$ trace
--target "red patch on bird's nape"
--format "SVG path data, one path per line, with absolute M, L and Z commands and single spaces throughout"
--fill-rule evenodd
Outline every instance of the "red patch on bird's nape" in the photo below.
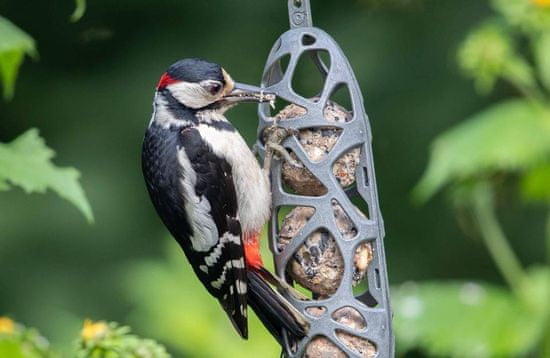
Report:
M 263 262 L 261 257 L 260 248 L 260 233 L 245 233 L 243 236 L 243 240 L 245 252 L 245 258 L 246 264 L 248 268 L 252 268 L 258 270 L 263 268 Z
M 175 79 L 168 74 L 169 73 L 164 73 L 161 77 L 157 85 L 157 89 L 159 90 L 164 88 L 169 85 L 180 81 Z

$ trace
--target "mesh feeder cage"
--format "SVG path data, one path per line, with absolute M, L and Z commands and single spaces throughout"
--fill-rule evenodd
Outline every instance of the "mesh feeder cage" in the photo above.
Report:
M 271 166 L 271 175 L 273 202 L 269 233 L 270 247 L 274 255 L 277 274 L 290 283 L 296 282 L 311 292 L 311 298 L 303 299 L 288 297 L 289 301 L 311 321 L 309 335 L 297 344 L 290 344 L 287 339 L 283 351 L 287 357 L 393 357 L 394 351 L 387 274 L 383 243 L 384 231 L 382 217 L 379 208 L 371 144 L 371 129 L 364 108 L 361 92 L 349 62 L 336 42 L 325 32 L 312 26 L 309 0 L 288 0 L 290 29 L 279 37 L 269 54 L 262 79 L 262 87 L 277 94 L 279 100 L 287 101 L 289 105 L 277 113 L 267 104 L 260 104 L 257 150 L 265 160 L 267 134 L 285 128 L 294 131 L 280 143 L 302 167 L 275 158 Z M 304 56 L 313 61 L 324 80 L 321 93 L 311 98 L 302 97 L 293 90 L 292 83 L 299 58 Z M 348 110 L 332 99 L 334 94 L 347 86 L 351 106 Z M 282 221 L 279 214 L 288 208 L 292 209 Z M 290 59 L 285 67 L 284 57 Z M 365 209 L 360 211 L 354 204 Z

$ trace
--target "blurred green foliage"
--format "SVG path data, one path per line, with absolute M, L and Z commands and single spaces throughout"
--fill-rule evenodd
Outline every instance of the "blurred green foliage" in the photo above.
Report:
M 56 193 L 76 206 L 83 214 L 89 222 L 93 221 L 92 211 L 78 180 L 79 172 L 72 168 L 57 168 L 50 162 L 55 154 L 51 149 L 47 147 L 36 129 L 31 129 L 21 135 L 10 143 L 4 144 L 0 142 L 0 190 L 9 190 L 11 184 L 19 186 L 28 193 L 37 192 L 42 193 L 51 188 Z M 7 101 L 13 97 L 17 75 L 25 53 L 35 57 L 37 56 L 34 40 L 4 17 L 0 16 L 0 78 L 4 91 L 4 97 Z M 77 1 L 77 7 L 71 18 L 76 21 L 82 17 L 85 9 L 85 0 Z
M 144 339 L 131 334 L 131 329 L 127 326 L 121 326 L 114 322 L 108 322 L 103 321 L 93 322 L 86 319 L 77 344 L 76 351 L 74 355 L 77 358 L 171 358 L 165 348 L 154 341 L 150 339 Z
M 402 356 L 456 356 L 469 347 L 479 356 L 542 353 L 540 335 L 548 331 L 547 305 L 541 303 L 547 295 L 545 259 L 539 238 L 549 231 L 544 223 L 548 215 L 548 163 L 536 153 L 546 153 L 544 110 L 550 81 L 546 0 L 506 0 L 489 2 L 474 0 L 312 0 L 314 23 L 335 37 L 350 59 L 362 88 L 373 131 L 373 146 L 380 197 L 387 235 L 385 244 L 394 296 L 397 348 Z M 50 194 L 24 197 L 17 189 L 0 193 L 0 311 L 42 330 L 62 356 L 72 356 L 74 335 L 85 316 L 129 322 L 137 332 L 165 343 L 174 356 L 277 357 L 281 351 L 253 316 L 249 341 L 240 341 L 217 302 L 206 294 L 187 266 L 181 251 L 171 240 L 150 205 L 142 180 L 139 164 L 141 140 L 151 112 L 152 92 L 160 74 L 178 58 L 197 56 L 220 62 L 238 81 L 258 83 L 265 58 L 274 40 L 288 28 L 286 2 L 228 1 L 89 1 L 85 15 L 75 24 L 66 17 L 80 18 L 84 2 L 58 1 L 9 1 L 0 2 L 0 13 L 33 37 L 40 51 L 40 61 L 24 62 L 18 79 L 16 96 L 9 103 L 0 103 L 0 140 L 5 148 L 29 129 L 37 127 L 57 153 L 56 163 L 72 163 L 83 173 L 81 180 L 94 210 L 95 225 L 87 225 L 73 210 Z M 492 244 L 507 262 L 512 279 L 518 271 L 524 283 L 512 290 L 502 288 L 503 279 L 478 241 L 485 239 L 476 220 L 484 218 L 486 232 L 498 237 L 508 233 L 513 251 Z M 251 145 L 256 138 L 256 108 L 240 106 L 227 114 Z M 406 199 L 424 167 L 429 143 L 438 133 L 454 125 L 458 125 L 434 140 L 431 163 L 424 180 L 415 191 L 416 198 L 434 198 L 425 206 L 417 207 Z M 445 197 L 432 195 L 447 187 L 457 210 L 447 210 Z M 315 94 L 316 84 L 306 73 L 297 81 Z M 476 94 L 462 75 L 472 78 L 483 97 Z M 16 45 L 20 55 L 34 53 L 28 45 Z M 0 28 L 0 49 L 8 32 Z M 495 205 L 503 224 L 495 226 Z M 454 52 L 457 48 L 461 71 L 456 68 Z M 517 112 L 521 121 L 508 114 L 508 110 Z M 465 33 L 476 24 L 480 24 L 469 36 Z M 33 145 L 45 143 L 35 135 Z M 51 166 L 50 157 L 41 164 Z
M 458 50 L 458 61 L 465 74 L 473 79 L 479 92 L 486 94 L 493 90 L 498 79 L 503 79 L 517 90 L 516 98 L 495 103 L 438 136 L 433 142 L 430 163 L 413 193 L 417 200 L 424 201 L 446 186 L 455 207 L 467 212 L 471 218 L 467 231 L 476 230 L 483 240 L 496 265 L 509 286 L 506 290 L 483 283 L 444 283 L 430 282 L 402 287 L 394 292 L 396 333 L 402 344 L 400 349 L 421 348 L 431 354 L 458 357 L 519 356 L 528 353 L 546 357 L 550 355 L 550 229 L 550 171 L 550 89 L 548 79 L 550 68 L 550 2 L 543 0 L 524 1 L 518 0 L 496 0 L 491 3 L 498 14 L 471 31 Z M 537 237 L 523 236 L 523 240 L 546 241 L 546 265 L 525 270 L 512 246 L 497 216 L 498 204 L 505 196 L 507 186 L 519 192 L 526 202 L 543 204 L 548 212 L 546 219 L 547 232 Z M 523 46 L 531 51 L 518 51 Z
M 37 55 L 34 40 L 28 35 L 4 17 L 0 16 L 0 78 L 2 83 L 5 99 L 12 99 L 18 72 L 24 56 L 26 54 L 36 57 Z
M 469 282 L 453 282 L 407 283 L 394 290 L 394 320 L 398 328 L 399 348 L 403 351 L 421 346 L 432 356 L 477 357 L 506 357 L 519 356 L 531 350 L 543 337 L 547 328 L 549 316 L 550 274 L 547 268 L 538 268 L 529 273 L 522 299 L 518 300 L 510 291 L 494 285 Z
M 534 79 L 531 68 L 524 59 L 516 54 L 515 45 L 505 26 L 498 21 L 492 20 L 480 26 L 469 34 L 459 51 L 458 58 L 462 68 L 467 75 L 473 77 L 478 90 L 483 93 L 486 93 L 493 89 L 494 83 L 498 78 L 503 77 L 515 83 L 526 85 L 533 85 Z
M 80 20 L 84 14 L 86 9 L 86 0 L 75 0 L 76 4 L 75 8 L 73 12 L 70 17 L 71 22 L 76 22 Z
M 164 347 L 152 340 L 138 337 L 132 334 L 129 327 L 119 325 L 115 322 L 97 321 L 85 320 L 79 337 L 72 351 L 68 356 L 78 358 L 171 358 Z M 28 328 L 19 323 L 15 322 L 9 318 L 0 316 L 0 357 L 7 358 L 55 358 L 61 356 L 52 350 L 48 341 L 35 328 Z
M 44 141 L 39 135 L 37 129 L 31 129 L 9 143 L 0 143 L 0 190 L 8 190 L 11 184 L 19 186 L 27 193 L 38 192 L 44 192 L 49 188 L 60 196 L 74 204 L 85 216 L 89 222 L 93 221 L 92 211 L 83 190 L 78 182 L 79 172 L 72 168 L 57 168 L 50 162 L 55 153 L 45 145 Z
M 9 318 L 0 316 L 0 357 L 19 358 L 53 358 L 57 356 L 50 351 L 50 346 L 48 340 L 41 335 L 36 329 L 26 327 L 21 324 L 15 322 Z
M 421 200 L 426 200 L 445 185 L 455 182 L 467 181 L 473 177 L 486 175 L 496 171 L 525 171 L 546 164 L 550 155 L 550 109 L 528 100 L 510 100 L 493 105 L 439 136 L 433 143 L 431 162 L 421 181 L 416 188 L 415 195 Z

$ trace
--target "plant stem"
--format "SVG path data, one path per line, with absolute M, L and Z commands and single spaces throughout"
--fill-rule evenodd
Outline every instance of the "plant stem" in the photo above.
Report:
M 494 194 L 491 185 L 487 182 L 482 182 L 477 185 L 474 191 L 473 200 L 474 213 L 476 218 L 484 241 L 489 251 L 499 270 L 508 284 L 516 294 L 520 293 L 522 284 L 524 281 L 525 274 L 521 265 L 510 245 L 497 219 L 494 206 Z
M 546 239 L 547 261 L 550 265 L 550 208 L 547 215 L 546 224 Z
M 543 339 L 542 343 L 541 354 L 542 357 L 548 357 L 550 354 L 550 328 L 547 328 L 547 333 Z
M 543 92 L 536 86 L 529 86 L 521 83 L 521 82 L 511 78 L 508 78 L 509 82 L 526 98 L 538 103 L 543 104 L 545 103 L 545 96 Z

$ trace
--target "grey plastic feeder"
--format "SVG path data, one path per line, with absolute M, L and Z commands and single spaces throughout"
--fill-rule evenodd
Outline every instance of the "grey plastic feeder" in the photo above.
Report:
M 365 357 L 337 337 L 337 332 L 343 332 L 369 341 L 376 349 L 375 357 L 394 357 L 394 350 L 386 264 L 383 244 L 384 228 L 379 206 L 371 143 L 372 136 L 360 89 L 349 62 L 336 42 L 326 32 L 312 26 L 309 0 L 289 0 L 288 4 L 291 29 L 281 35 L 274 45 L 268 57 L 261 85 L 290 103 L 303 107 L 307 112 L 299 117 L 279 121 L 277 126 L 297 129 L 327 127 L 342 129 L 339 139 L 322 161 L 311 161 L 296 136 L 289 136 L 281 144 L 294 153 L 298 159 L 318 180 L 326 189 L 326 193 L 319 196 L 306 196 L 288 192 L 283 185 L 281 160 L 274 160 L 271 171 L 273 207 L 269 233 L 270 247 L 274 255 L 277 274 L 289 281 L 289 277 L 285 272 L 289 262 L 311 234 L 319 230 L 329 233 L 335 240 L 344 262 L 344 269 L 339 288 L 329 297 L 315 297 L 307 301 L 288 297 L 291 303 L 312 321 L 309 335 L 293 348 L 287 344 L 283 349 L 288 357 L 302 357 L 311 341 L 318 336 L 326 337 L 345 354 L 351 357 Z M 316 66 L 325 80 L 322 91 L 315 100 L 304 98 L 292 89 L 292 80 L 299 57 L 306 52 L 311 55 Z M 315 212 L 294 238 L 281 250 L 277 243 L 279 228 L 278 209 L 283 206 L 315 208 Z M 373 257 L 367 268 L 368 289 L 358 296 L 354 296 L 352 284 L 354 271 L 354 256 L 356 248 L 364 242 L 371 242 Z M 346 122 L 327 121 L 323 114 L 325 105 L 335 91 L 342 86 L 347 86 L 351 100 L 352 119 Z M 344 189 L 333 173 L 333 165 L 341 156 L 356 148 L 361 148 L 354 186 Z M 338 202 L 358 232 L 352 240 L 344 238 L 337 226 L 333 210 L 334 199 Z M 344 307 L 352 307 L 363 317 L 366 328 L 354 329 L 335 320 L 333 313 Z M 256 148 L 262 157 L 266 154 L 262 138 L 264 129 L 273 125 L 273 115 L 268 104 L 260 104 L 259 109 L 259 127 Z M 352 201 L 352 197 L 361 197 L 369 211 L 364 215 L 358 213 Z M 330 64 L 323 62 L 318 51 L 328 51 Z M 289 64 L 284 72 L 280 60 L 290 54 Z M 311 313 L 317 309 L 318 314 Z

